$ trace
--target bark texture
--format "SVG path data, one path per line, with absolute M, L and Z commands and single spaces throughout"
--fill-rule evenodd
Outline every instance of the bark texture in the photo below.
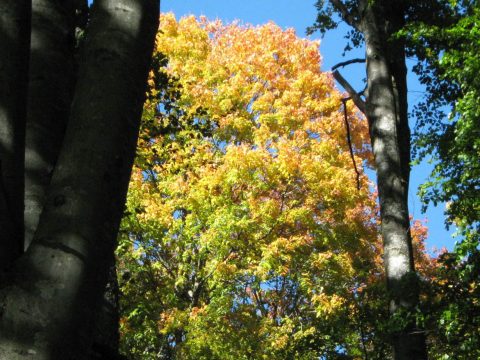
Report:
M 21 253 L 23 248 L 23 199 L 24 187 L 23 176 L 26 106 L 26 92 L 28 76 L 28 59 L 30 35 L 30 16 L 31 2 L 26 0 L 6 0 L 0 2 L 0 159 L 0 271 L 11 264 Z
M 32 0 L 31 44 L 29 78 L 26 134 L 25 155 L 25 231 L 24 248 L 27 249 L 32 240 L 38 224 L 38 220 L 45 201 L 45 195 L 61 146 L 68 118 L 73 95 L 74 80 L 75 15 L 77 0 L 72 0 L 60 2 L 52 0 Z
M 17 359 L 31 358 L 38 359 L 88 359 L 93 337 L 92 321 L 100 306 L 110 264 L 109 259 L 114 250 L 117 231 L 121 217 L 133 159 L 144 97 L 146 78 L 155 35 L 158 25 L 159 3 L 154 0 L 96 0 L 80 65 L 79 74 L 64 142 L 48 190 L 45 205 L 33 241 L 26 254 L 17 262 L 13 272 L 11 284 L 0 292 L 0 358 Z
M 28 248 L 36 231 L 40 215 L 45 203 L 47 190 L 62 144 L 68 120 L 78 68 L 76 59 L 82 39 L 85 33 L 88 16 L 88 5 L 86 0 L 70 0 L 61 2 L 54 0 L 32 0 L 31 42 L 25 151 L 25 209 L 24 214 L 25 228 L 24 249 Z M 118 328 L 118 299 L 115 266 L 112 265 L 101 308 L 95 318 L 94 325 L 94 343 L 92 347 L 92 358 L 101 358 L 110 359 L 118 350 L 119 333 Z M 112 253 L 112 263 L 114 263 L 114 258 Z
M 366 113 L 370 126 L 370 134 L 375 160 L 380 205 L 382 234 L 384 245 L 384 258 L 387 282 L 390 298 L 390 311 L 393 316 L 406 316 L 402 311 L 413 312 L 418 302 L 418 281 L 415 271 L 409 222 L 408 199 L 408 191 L 410 171 L 410 133 L 407 112 L 407 93 L 405 55 L 404 45 L 402 41 L 394 39 L 393 35 L 404 25 L 404 10 L 402 1 L 371 1 L 363 0 L 361 27 L 365 40 L 367 67 L 367 85 L 368 97 L 366 101 Z M 393 340 L 394 356 L 396 360 L 427 359 L 424 335 L 412 320 L 405 324 L 405 329 L 394 335 Z
M 395 360 L 419 360 L 427 358 L 424 332 L 417 328 L 413 316 L 406 316 L 414 313 L 419 300 L 418 278 L 415 272 L 408 206 L 408 191 L 410 171 L 410 134 L 408 119 L 407 87 L 404 43 L 393 35 L 404 26 L 406 1 L 360 0 L 356 2 L 343 2 L 339 0 L 329 0 L 345 21 L 363 35 L 366 49 L 367 95 L 365 102 L 350 88 L 343 85 L 359 108 L 367 117 L 370 129 L 370 135 L 375 161 L 380 206 L 381 228 L 384 245 L 384 259 L 389 295 L 391 315 L 400 317 L 404 323 L 404 328 L 393 335 L 392 342 Z M 334 76 L 341 83 L 346 81 L 335 71 Z

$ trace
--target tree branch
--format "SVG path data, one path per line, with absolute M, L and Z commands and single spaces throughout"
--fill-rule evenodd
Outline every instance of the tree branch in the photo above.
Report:
M 360 96 L 348 82 L 338 71 L 339 70 L 336 70 L 332 72 L 332 73 L 335 79 L 348 93 L 355 104 L 360 111 L 365 115 L 366 115 L 366 107 L 365 103 Z
M 355 63 L 364 63 L 367 61 L 363 58 L 356 58 L 347 61 L 341 62 L 333 66 L 331 69 L 333 71 L 340 67 L 342 67 Z
M 351 13 L 343 2 L 339 0 L 330 0 L 331 3 L 334 7 L 340 14 L 342 18 L 347 24 L 351 26 L 357 30 L 359 30 L 359 25 L 360 25 L 352 13 Z
M 353 150 L 351 138 L 350 128 L 348 120 L 348 117 L 346 103 L 350 98 L 347 98 L 342 100 L 344 111 L 344 120 L 346 128 L 347 136 L 347 140 L 352 161 L 356 175 L 357 189 L 359 192 L 360 188 L 360 173 L 358 170 Z

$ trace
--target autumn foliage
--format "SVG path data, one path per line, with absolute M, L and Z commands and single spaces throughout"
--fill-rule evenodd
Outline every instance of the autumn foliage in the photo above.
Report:
M 376 347 L 376 353 L 382 354 L 388 345 L 381 345 L 381 323 L 389 312 L 385 302 L 375 194 L 363 169 L 370 161 L 367 123 L 347 101 L 347 110 L 355 159 L 360 172 L 359 187 L 348 145 L 341 99 L 344 95 L 335 89 L 331 74 L 320 71 L 321 59 L 316 42 L 298 38 L 292 29 L 284 30 L 272 23 L 256 27 L 188 17 L 177 21 L 172 14 L 162 15 L 155 56 L 156 63 L 150 75 L 149 99 L 145 107 L 143 125 L 118 250 L 122 308 L 121 332 L 124 350 L 137 359 L 175 358 L 185 359 L 310 359 L 343 353 L 358 357 Z M 423 254 L 424 227 L 417 225 L 419 253 Z M 425 269 L 432 264 L 425 258 Z

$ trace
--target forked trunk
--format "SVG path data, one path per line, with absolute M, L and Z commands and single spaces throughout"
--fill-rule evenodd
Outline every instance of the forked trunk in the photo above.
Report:
M 0 358 L 21 359 L 34 355 L 36 359 L 88 359 L 92 341 L 92 319 L 99 307 L 110 264 L 107 260 L 113 252 L 134 155 L 150 57 L 158 24 L 158 0 L 96 0 L 82 59 L 70 116 L 62 148 L 48 189 L 47 198 L 33 241 L 27 252 L 15 265 L 11 285 L 0 292 L 0 306 L 3 310 L 0 320 Z
M 82 40 L 88 19 L 88 5 L 86 0 L 71 0 L 60 2 L 53 0 L 32 0 L 31 42 L 25 150 L 25 232 L 24 245 L 25 251 L 29 246 L 37 228 L 40 215 L 46 200 L 46 193 L 62 144 L 69 116 L 78 67 L 75 60 Z M 94 321 L 94 342 L 92 352 L 104 359 L 111 359 L 118 350 L 118 308 L 115 266 L 112 265 L 103 301 Z M 114 258 L 112 253 L 112 263 Z

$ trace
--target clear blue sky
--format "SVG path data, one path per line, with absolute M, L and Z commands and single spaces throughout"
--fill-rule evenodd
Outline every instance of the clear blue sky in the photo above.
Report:
M 315 0 L 245 0 L 241 1 L 227 0 L 161 0 L 161 12 L 173 12 L 179 18 L 185 15 L 204 15 L 211 19 L 218 18 L 225 22 L 230 22 L 234 20 L 239 20 L 244 23 L 257 24 L 262 24 L 271 20 L 283 28 L 294 27 L 300 37 L 306 37 L 305 29 L 314 23 L 316 13 L 314 5 Z M 429 248 L 434 246 L 439 248 L 445 246 L 450 249 L 453 247 L 454 242 L 451 236 L 452 231 L 446 232 L 444 225 L 443 204 L 436 208 L 430 207 L 426 215 L 421 213 L 421 203 L 416 194 L 418 185 L 422 183 L 428 175 L 430 170 L 429 165 L 423 164 L 413 168 L 411 182 L 409 200 L 410 212 L 418 219 L 428 218 L 429 236 L 427 243 Z M 362 49 L 347 53 L 346 58 L 342 57 L 343 49 L 345 45 L 344 35 L 347 27 L 343 25 L 338 29 L 327 33 L 321 41 L 320 51 L 323 57 L 322 69 L 327 70 L 340 61 L 356 57 L 364 57 Z M 362 79 L 366 77 L 364 67 L 360 64 L 350 66 L 342 71 L 343 75 L 358 89 L 362 89 Z M 416 80 L 414 75 L 410 74 L 408 79 L 409 83 L 409 98 L 410 106 L 414 104 L 422 95 L 423 90 Z M 313 34 L 310 38 L 318 39 L 320 34 Z M 406 65 L 413 65 L 413 60 L 408 60 Z M 413 119 L 411 125 L 415 124 Z

